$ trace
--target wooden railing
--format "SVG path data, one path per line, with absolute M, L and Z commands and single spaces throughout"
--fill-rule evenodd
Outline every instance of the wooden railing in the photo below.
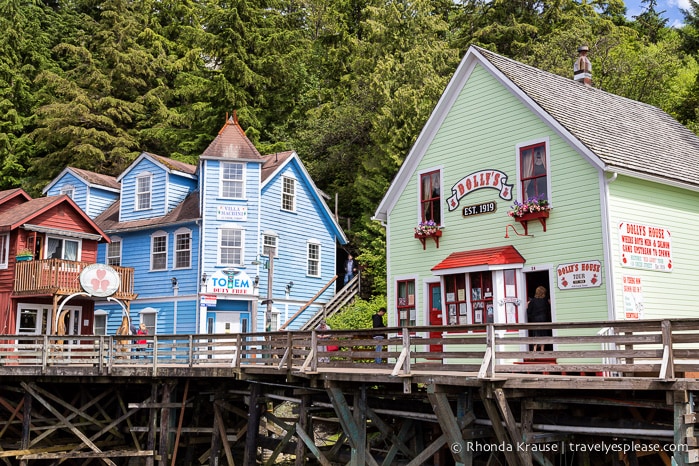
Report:
M 14 294 L 19 295 L 48 294 L 55 294 L 68 295 L 83 291 L 79 279 L 80 274 L 84 268 L 93 264 L 85 262 L 81 262 L 58 259 L 46 259 L 17 262 L 15 270 Z M 121 280 L 120 288 L 113 296 L 119 299 L 134 299 L 134 268 L 113 267 L 119 275 Z
M 0 335 L 0 375 L 11 373 L 47 373 L 88 375 L 109 373 L 153 375 L 168 371 L 177 374 L 198 371 L 205 376 L 233 375 L 238 372 L 313 374 L 317 372 L 376 369 L 392 376 L 409 377 L 424 374 L 480 379 L 505 378 L 518 374 L 585 376 L 610 378 L 637 377 L 669 381 L 679 378 L 695 378 L 699 368 L 699 320 L 665 320 L 657 321 L 527 324 L 489 324 L 469 326 L 390 328 L 382 330 L 359 330 L 305 331 L 215 335 L 151 335 L 137 337 L 148 342 L 140 346 L 132 340 L 136 336 L 94 336 Z M 529 337 L 526 330 L 551 329 L 552 336 Z M 531 351 L 529 347 L 537 343 L 551 346 L 548 351 Z M 387 339 L 379 340 L 373 337 L 387 331 Z M 335 351 L 327 351 L 332 345 L 340 348 Z M 375 351 L 380 343 L 384 351 Z M 439 337 L 429 337 L 440 331 Z M 379 356 L 383 363 L 374 362 Z

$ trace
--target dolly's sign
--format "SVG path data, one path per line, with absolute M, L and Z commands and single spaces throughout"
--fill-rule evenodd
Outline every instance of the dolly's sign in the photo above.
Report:
M 601 261 L 587 261 L 572 263 L 562 264 L 557 267 L 558 288 L 562 290 L 578 288 L 600 287 L 601 283 Z
M 449 211 L 456 210 L 459 206 L 459 202 L 462 198 L 475 191 L 488 188 L 498 190 L 500 198 L 508 201 L 512 199 L 512 185 L 506 184 L 507 179 L 507 175 L 499 170 L 488 169 L 470 174 L 460 180 L 451 188 L 453 195 L 446 200 Z

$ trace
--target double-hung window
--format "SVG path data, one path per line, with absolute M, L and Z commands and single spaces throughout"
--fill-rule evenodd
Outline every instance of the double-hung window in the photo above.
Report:
M 122 243 L 120 238 L 116 237 L 112 237 L 112 241 L 108 244 L 106 257 L 107 259 L 106 264 L 112 266 L 121 266 L 121 249 Z
M 191 234 L 191 230 L 182 228 L 176 231 L 175 234 L 175 263 L 174 268 L 189 268 L 191 265 L 191 251 L 192 247 Z
M 64 185 L 60 190 L 60 194 L 62 195 L 66 195 L 73 200 L 74 196 L 75 189 L 73 185 Z
M 321 244 L 312 240 L 307 243 L 307 275 L 314 277 L 320 277 L 321 273 Z
M 136 203 L 135 210 L 147 210 L 151 208 L 152 184 L 152 176 L 149 172 L 136 177 Z
M 519 161 L 520 195 L 523 202 L 529 199 L 546 199 L 550 201 L 548 188 L 549 180 L 549 166 L 545 142 L 533 144 L 520 147 L 518 153 Z
M 239 265 L 243 264 L 243 230 L 236 228 L 225 228 L 220 230 L 219 251 L 220 249 L 220 265 Z
M 8 267 L 9 249 L 9 234 L 0 234 L 0 269 L 4 269 Z
M 166 270 L 168 261 L 167 256 L 167 233 L 163 232 L 156 232 L 151 237 L 151 270 Z
M 244 166 L 242 163 L 226 162 L 221 162 L 221 190 L 220 194 L 222 198 L 243 199 L 244 197 Z
M 277 257 L 278 243 L 278 238 L 276 234 L 272 233 L 265 233 L 263 236 L 263 248 L 262 255 L 270 257 Z
M 441 216 L 441 192 L 440 173 L 438 170 L 420 174 L 420 202 L 421 222 L 433 221 L 438 225 L 442 225 Z
M 282 210 L 293 212 L 295 211 L 296 189 L 296 180 L 292 178 L 286 177 L 282 177 L 282 193 L 281 206 Z

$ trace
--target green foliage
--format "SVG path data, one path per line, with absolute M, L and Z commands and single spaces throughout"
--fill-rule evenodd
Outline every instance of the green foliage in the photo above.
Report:
M 328 323 L 331 328 L 336 330 L 347 329 L 363 329 L 372 328 L 372 316 L 380 307 L 386 307 L 386 299 L 384 295 L 378 295 L 369 300 L 357 299 L 343 310 L 332 317 L 328 319 Z M 384 320 L 386 319 L 386 315 L 384 315 Z

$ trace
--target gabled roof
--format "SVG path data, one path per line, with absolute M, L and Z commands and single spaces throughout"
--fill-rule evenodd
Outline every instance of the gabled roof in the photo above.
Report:
M 41 215 L 53 209 L 57 208 L 61 205 L 65 205 L 74 211 L 80 217 L 99 235 L 109 242 L 109 238 L 99 226 L 91 219 L 66 195 L 61 195 L 57 196 L 43 197 L 35 199 L 31 199 L 23 203 L 0 212 L 0 231 L 11 231 L 25 224 L 31 223 L 35 219 Z
M 197 170 L 197 166 L 175 160 L 155 154 L 149 153 L 144 151 L 118 176 L 117 180 L 120 181 L 135 167 L 145 158 L 149 159 L 154 163 L 169 173 L 174 173 L 189 178 L 195 178 L 195 174 Z
M 110 191 L 120 192 L 120 185 L 115 177 L 101 174 L 86 170 L 72 167 L 67 167 L 50 183 L 42 190 L 44 194 L 67 173 L 71 173 L 78 178 L 83 180 L 89 187 L 96 187 Z
M 655 177 L 671 182 L 686 183 L 699 189 L 699 137 L 663 111 L 650 105 L 615 95 L 580 83 L 515 61 L 475 46 L 474 51 L 482 56 L 574 137 L 579 141 L 604 163 L 606 171 L 622 170 Z
M 187 223 L 200 219 L 199 206 L 199 191 L 193 191 L 179 204 L 172 210 L 163 216 L 138 220 L 120 222 L 119 218 L 120 200 L 116 201 L 107 209 L 94 220 L 103 230 L 112 234 L 124 231 L 132 231 L 156 228 L 162 226 L 168 226 Z
M 494 76 L 498 81 L 537 115 L 593 165 L 604 171 L 618 173 L 699 191 L 699 138 L 663 111 L 649 105 L 612 94 L 504 57 L 476 46 L 471 45 L 376 211 L 375 219 L 385 221 L 394 205 L 475 67 L 480 65 Z
M 294 164 L 302 174 L 306 183 L 310 188 L 311 193 L 315 201 L 321 207 L 322 213 L 325 219 L 330 225 L 341 244 L 345 245 L 348 241 L 342 229 L 331 212 L 323 198 L 327 196 L 321 190 L 317 188 L 311 177 L 295 151 L 286 151 L 278 153 L 266 155 L 262 157 L 263 162 L 262 166 L 261 181 L 261 191 L 265 188 L 274 177 L 278 173 L 286 166 L 290 164 Z
M 454 273 L 454 269 L 464 269 L 470 267 L 494 266 L 507 265 L 510 267 L 514 264 L 524 264 L 525 260 L 514 246 L 508 245 L 507 246 L 487 248 L 483 249 L 456 252 L 452 253 L 430 270 L 435 272 L 442 271 L 449 271 L 449 273 Z
M 21 199 L 25 201 L 31 200 L 31 198 L 23 189 L 19 188 L 1 191 L 0 192 L 0 206 L 14 199 Z
M 200 157 L 206 158 L 210 157 L 215 158 L 253 160 L 261 158 L 261 155 L 245 134 L 237 119 L 235 112 L 227 121 L 221 129 L 216 137 L 205 150 Z

